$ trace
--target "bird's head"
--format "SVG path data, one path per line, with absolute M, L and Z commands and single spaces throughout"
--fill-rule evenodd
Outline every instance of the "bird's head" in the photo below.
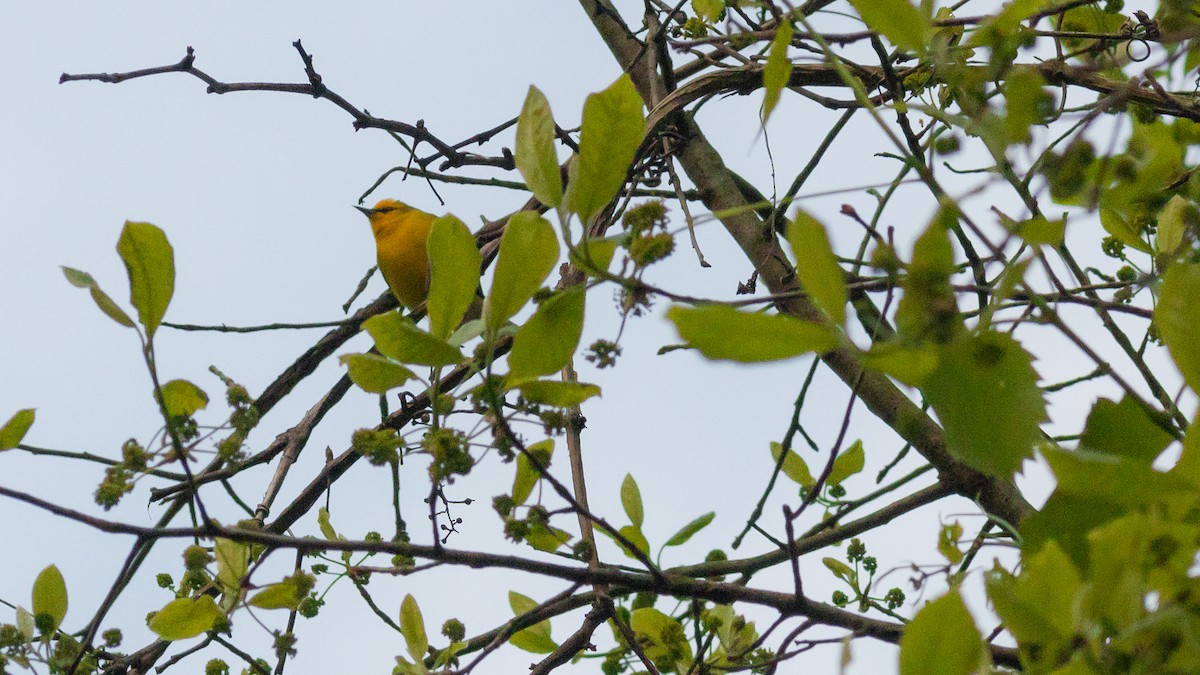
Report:
M 394 221 L 397 217 L 413 210 L 411 206 L 394 199 L 383 199 L 370 209 L 357 205 L 353 206 L 362 213 L 367 216 L 372 226 L 373 230 L 378 231 L 385 223 Z

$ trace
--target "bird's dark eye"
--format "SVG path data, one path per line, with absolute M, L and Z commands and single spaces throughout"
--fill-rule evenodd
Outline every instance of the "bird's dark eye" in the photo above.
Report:
M 384 207 L 373 209 L 377 213 L 387 213 L 395 210 L 395 207 L 389 207 Z

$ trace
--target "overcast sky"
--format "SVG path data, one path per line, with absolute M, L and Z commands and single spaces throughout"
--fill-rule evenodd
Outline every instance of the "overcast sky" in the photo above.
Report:
M 177 323 L 245 325 L 335 320 L 375 254 L 366 221 L 350 207 L 380 174 L 408 158 L 384 132 L 353 130 L 348 115 L 327 102 L 281 93 L 206 94 L 202 82 L 176 73 L 113 85 L 88 82 L 57 84 L 60 73 L 119 71 L 176 63 L 192 45 L 198 67 L 221 81 L 305 81 L 292 41 L 301 38 L 329 88 L 381 117 L 426 124 L 439 137 L 453 142 L 515 116 L 531 83 L 544 90 L 562 127 L 577 126 L 584 96 L 609 84 L 620 72 L 575 2 L 370 2 L 336 10 L 328 3 L 4 3 L 0 10 L 0 62 L 6 69 L 6 102 L 0 113 L 0 422 L 20 408 L 38 408 L 28 444 L 115 457 L 127 437 L 147 441 L 159 426 L 135 336 L 99 313 L 86 293 L 63 280 L 60 264 L 88 270 L 117 301 L 127 303 L 125 272 L 113 246 L 126 218 L 162 226 L 176 250 L 176 293 L 166 319 Z M 601 385 L 604 397 L 586 404 L 585 458 L 593 507 L 623 525 L 617 492 L 624 475 L 632 471 L 647 502 L 646 531 L 654 545 L 706 510 L 719 511 L 710 530 L 663 559 L 667 565 L 696 561 L 712 548 L 727 548 L 758 498 L 769 471 L 768 443 L 781 438 L 808 361 L 754 368 L 707 364 L 685 351 L 656 357 L 657 347 L 677 341 L 658 302 L 653 316 L 630 320 L 622 341 L 625 352 L 616 370 L 596 371 L 581 363 L 581 378 Z M 70 630 L 87 622 L 131 544 L 8 502 L 0 502 L 0 541 L 6 542 L 0 600 L 26 605 L 33 577 L 48 563 L 60 565 L 71 593 Z M 220 383 L 206 370 L 212 364 L 257 393 L 323 332 L 289 331 L 236 336 L 162 330 L 156 345 L 165 378 L 189 378 L 212 395 L 211 422 L 222 414 Z M 451 615 L 464 619 L 470 636 L 510 618 L 505 595 L 511 588 L 541 601 L 563 589 L 562 583 L 458 569 L 403 579 L 376 578 L 369 589 L 393 616 L 408 591 L 420 601 L 431 635 Z M 403 641 L 371 615 L 349 584 L 341 583 L 320 617 L 298 625 L 300 672 L 388 671 Z M 698 236 L 712 269 L 700 269 L 686 244 L 651 280 L 692 295 L 727 299 L 752 270 L 717 225 L 707 221 Z M 89 511 L 101 468 L 13 452 L 0 456 L 0 484 Z M 711 102 L 698 119 L 731 165 L 765 189 L 771 186 L 771 167 L 754 123 L 760 95 Z M 439 185 L 445 207 L 420 180 L 391 177 L 378 192 L 438 213 L 451 211 L 473 227 L 521 206 L 524 193 Z M 350 538 L 390 527 L 388 474 L 360 464 L 332 491 L 333 524 Z M 490 500 L 511 484 L 511 468 L 493 462 L 489 471 L 458 482 L 450 496 L 477 500 L 459 508 L 465 533 L 448 545 L 522 555 L 529 550 L 501 542 Z M 871 156 L 880 144 L 862 115 L 838 142 L 805 193 L 890 179 L 896 162 Z M 782 192 L 834 119 L 798 97 L 785 97 L 768 135 Z M 932 558 L 937 518 L 974 510 L 964 501 L 947 500 L 874 534 L 868 541 L 884 569 Z M 294 494 L 322 464 L 324 447 L 342 452 L 352 430 L 378 422 L 377 399 L 354 391 L 318 429 L 283 493 Z M 125 627 L 130 650 L 148 639 L 139 619 L 171 598 L 153 586 L 153 573 L 180 571 L 177 547 L 162 544 L 106 624 Z M 249 442 L 254 452 L 292 424 L 342 373 L 332 359 L 268 416 Z M 822 371 L 804 421 L 823 448 L 831 445 L 850 392 Z M 900 445 L 862 410 L 850 435 L 867 443 L 868 466 L 857 486 L 863 492 Z M 584 342 L 615 337 L 618 317 L 610 287 L 590 293 Z M 869 212 L 874 200 L 862 193 L 806 201 L 807 208 L 838 229 L 850 226 L 835 214 L 843 201 Z M 151 525 L 161 511 L 141 485 L 110 517 Z M 406 478 L 406 512 L 419 542 L 428 543 L 419 519 L 425 472 L 413 466 Z M 860 641 L 854 673 L 888 672 L 895 651 Z M 506 647 L 483 672 L 522 669 L 537 657 Z M 269 471 L 259 468 L 237 484 L 254 505 Z M 835 668 L 839 650 L 827 647 L 805 657 L 817 673 Z M 808 556 L 802 566 L 827 601 L 819 556 Z M 732 556 L 749 555 L 771 547 L 753 538 Z M 1091 367 L 1067 358 L 1057 366 L 1070 376 Z M 237 614 L 238 637 L 256 634 L 247 616 Z M 316 534 L 315 514 L 298 524 L 297 534 Z M 860 235 L 843 228 L 834 238 L 847 247 Z M 571 620 L 557 619 L 554 637 L 567 636 Z M 768 509 L 767 528 L 778 522 L 778 498 Z M 903 215 L 919 222 L 928 216 L 923 205 Z M 377 277 L 359 305 L 385 288 Z M 361 337 L 339 353 L 367 349 Z M 924 554 L 909 544 L 914 538 L 930 542 Z M 197 673 L 203 662 L 195 656 L 183 670 Z M 906 585 L 903 570 L 887 585 Z M 968 533 L 982 521 L 966 517 Z

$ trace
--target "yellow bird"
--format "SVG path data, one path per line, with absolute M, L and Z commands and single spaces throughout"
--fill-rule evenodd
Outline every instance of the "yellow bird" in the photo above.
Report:
M 435 216 L 396 200 L 384 199 L 370 209 L 355 207 L 366 215 L 370 221 L 377 247 L 377 261 L 378 267 L 392 292 L 402 305 L 409 309 L 415 309 L 427 299 L 429 280 L 427 240 Z

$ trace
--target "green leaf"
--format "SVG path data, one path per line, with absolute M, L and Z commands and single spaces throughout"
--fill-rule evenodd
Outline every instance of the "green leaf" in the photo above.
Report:
M 839 485 L 848 478 L 862 471 L 865 463 L 865 453 L 861 440 L 856 440 L 848 449 L 839 454 L 825 483 L 831 487 Z
M 1196 392 L 1200 392 L 1200 340 L 1196 340 L 1196 330 L 1200 323 L 1200 264 L 1180 264 L 1171 265 L 1165 273 L 1159 296 L 1159 302 L 1154 312 L 1154 323 L 1188 385 Z
M 919 345 L 927 341 L 946 342 L 962 330 L 962 320 L 958 315 L 955 290 L 950 286 L 950 277 L 955 271 L 954 252 L 950 242 L 948 229 L 958 217 L 952 209 L 942 207 L 914 245 L 912 258 L 904 284 L 905 291 L 897 307 L 896 318 L 897 330 L 904 342 Z
M 516 387 L 526 399 L 532 402 L 565 408 L 576 406 L 592 397 L 600 395 L 601 391 L 599 387 L 593 384 L 547 380 L 534 380 L 521 382 Z
M 390 312 L 372 317 L 364 322 L 363 326 L 375 341 L 376 349 L 382 354 L 402 363 L 424 365 L 435 367 L 459 364 L 463 359 L 461 352 L 442 339 L 421 330 L 406 317 L 398 312 Z
M 551 626 L 549 620 L 544 620 L 519 631 L 509 638 L 509 643 L 521 649 L 532 653 L 541 654 L 553 652 L 558 646 L 551 637 Z M 510 606 L 517 617 L 532 611 L 538 607 L 538 603 L 529 598 L 514 591 L 509 591 L 509 598 Z
M 521 505 L 525 503 L 542 474 L 533 464 L 527 455 L 534 455 L 541 463 L 543 468 L 549 468 L 555 446 L 553 439 L 545 439 L 526 448 L 526 452 L 520 454 L 517 458 L 517 467 L 512 490 L 512 497 L 516 505 Z
M 1131 397 L 1125 395 L 1119 404 L 1103 397 L 1095 403 L 1087 419 L 1084 430 L 1079 442 L 1079 448 L 1139 460 L 1149 464 L 1172 442 L 1173 437 L 1148 417 L 1145 410 Z
M 1077 567 L 1083 568 L 1087 565 L 1088 549 L 1088 533 L 1100 525 L 1121 515 L 1129 506 L 1115 503 L 1090 493 L 1081 495 L 1056 490 L 1049 498 L 1043 507 L 1022 521 L 1019 527 L 1023 557 L 1028 557 L 1037 553 L 1049 542 L 1056 542 L 1071 558 Z
M 851 0 L 851 4 L 856 8 L 869 28 L 883 35 L 895 45 L 905 50 L 919 54 L 925 51 L 931 38 L 932 28 L 930 17 L 906 0 Z
M 1157 253 L 1173 257 L 1178 253 L 1186 237 L 1191 232 L 1193 236 L 1200 228 L 1200 211 L 1195 204 L 1185 198 L 1175 194 L 1160 211 L 1157 220 L 1157 233 L 1155 243 Z
M 332 541 L 337 541 L 341 539 L 331 524 L 329 511 L 324 507 L 320 507 L 318 513 L 318 522 L 320 530 L 327 540 Z
M 718 20 L 725 7 L 724 0 L 692 0 L 691 4 L 695 15 L 708 23 L 712 23 Z
M 628 473 L 623 480 L 620 489 L 621 502 L 626 514 L 630 519 L 631 523 L 640 529 L 644 522 L 644 516 L 643 505 L 639 489 L 634 478 Z
M 163 384 L 161 388 L 163 406 L 168 417 L 189 416 L 206 407 L 209 399 L 206 393 L 197 386 L 189 381 L 181 379 L 176 379 Z
M 861 354 L 860 361 L 864 368 L 876 370 L 894 378 L 905 385 L 919 387 L 924 382 L 926 377 L 936 369 L 938 361 L 938 350 L 932 345 L 924 345 L 909 347 L 893 343 L 874 343 L 867 353 Z
M 18 606 L 15 611 L 15 624 L 18 631 L 25 641 L 32 641 L 35 636 L 36 622 L 34 615 L 22 607 Z
M 577 247 L 570 251 L 569 257 L 572 264 L 590 276 L 598 276 L 608 270 L 618 245 L 617 239 L 607 238 L 602 239 L 594 238 L 581 241 Z
M 268 585 L 249 599 L 247 604 L 262 609 L 282 609 L 295 610 L 303 599 L 305 594 L 300 592 L 301 590 L 295 579 L 289 578 L 277 583 Z
M 32 590 L 32 614 L 39 619 L 38 623 L 45 627 L 43 632 L 48 635 L 58 629 L 66 615 L 68 604 L 68 596 L 64 578 L 58 568 L 54 565 L 49 565 L 40 572 L 36 578 Z
M 1075 631 L 1076 598 L 1083 586 L 1080 574 L 1068 556 L 1055 542 L 1051 541 L 1036 554 L 1023 559 L 1021 576 L 1015 578 L 999 567 L 990 571 L 985 578 L 989 598 L 1006 626 L 1023 646 L 1034 645 L 1047 649 L 1049 654 L 1055 653 L 1055 647 L 1064 646 L 1073 638 Z
M 0 429 L 0 451 L 7 450 L 17 447 L 35 421 L 35 409 L 22 409 L 13 415 Z
M 400 626 L 407 645 L 408 652 L 417 663 L 422 662 L 428 650 L 428 642 L 423 619 L 419 606 L 411 594 L 407 594 L 402 602 L 400 614 Z
M 1148 503 L 1158 503 L 1175 495 L 1190 495 L 1195 489 L 1193 484 L 1179 475 L 1155 471 L 1147 461 L 1087 451 L 1070 452 L 1043 447 L 1042 453 L 1053 471 L 1057 480 L 1057 491 L 1082 497 L 1099 498 L 1111 503 L 1134 505 Z
M 793 65 L 787 56 L 793 34 L 793 29 L 789 21 L 783 21 L 779 23 L 769 51 L 767 62 L 763 70 L 763 83 L 765 94 L 763 105 L 762 122 L 764 126 L 779 101 L 783 88 L 787 85 L 793 69 Z
M 693 655 L 686 631 L 677 620 L 653 607 L 642 607 L 631 612 L 629 619 L 630 627 L 643 645 L 647 658 L 654 663 L 682 664 L 690 664 L 693 659 Z M 683 670 L 676 670 L 671 672 L 686 672 L 686 665 Z
M 939 529 L 937 548 L 938 552 L 945 557 L 951 565 L 956 565 L 961 562 L 964 556 L 958 547 L 958 540 L 963 536 L 963 526 L 956 520 L 951 523 L 943 524 Z
M 1146 253 L 1153 253 L 1153 250 L 1147 242 L 1143 240 L 1138 229 L 1127 221 L 1120 213 L 1113 209 L 1102 208 L 1099 210 L 1101 224 L 1108 233 L 1131 248 Z
M 366 353 L 368 354 L 347 354 L 339 357 L 339 362 L 348 367 L 348 374 L 353 382 L 365 391 L 373 393 L 384 393 L 416 377 L 412 371 L 397 362 L 382 355 Z
M 618 533 L 635 546 L 638 551 L 645 555 L 649 554 L 650 546 L 644 534 L 639 527 L 632 525 L 627 525 L 618 529 Z M 622 543 L 614 538 L 614 539 L 625 555 L 630 558 L 638 557 Z M 604 530 L 598 530 L 606 534 L 608 533 Z
M 227 601 L 235 602 L 240 594 L 242 581 L 248 573 L 250 560 L 250 545 L 223 538 L 216 538 L 214 545 L 214 556 L 218 565 L 217 580 L 222 592 L 225 594 Z
M 821 562 L 836 576 L 852 586 L 856 583 L 857 576 L 853 569 L 845 563 L 832 557 L 824 557 Z
M 794 451 L 789 449 L 781 467 L 782 472 L 795 482 L 807 489 L 811 488 L 815 485 L 815 481 L 804 459 Z M 773 461 L 778 464 L 784 446 L 777 442 L 771 442 L 770 450 Z
M 1027 144 L 1032 140 L 1030 126 L 1043 123 L 1041 111 L 1048 96 L 1042 88 L 1044 80 L 1039 72 L 1034 67 L 1013 67 L 1004 84 L 1004 96 L 1007 103 L 1003 120 L 1006 138 L 1009 144 L 1018 143 Z
M 118 323 L 123 326 L 131 328 L 135 327 L 135 323 L 124 310 L 119 307 L 98 285 L 89 273 L 63 266 L 62 268 L 64 275 L 71 284 L 77 287 L 89 289 L 91 295 L 95 303 L 105 314 Z
M 534 86 L 530 86 L 517 123 L 516 149 L 514 158 L 516 165 L 534 196 L 543 204 L 553 208 L 560 204 L 563 192 L 560 170 L 554 146 L 555 136 L 555 125 L 549 104 L 544 94 Z
M 825 353 L 838 345 L 838 336 L 833 328 L 787 316 L 745 312 L 723 305 L 710 305 L 693 308 L 674 306 L 667 311 L 667 318 L 673 322 L 682 339 L 707 358 L 743 362 L 760 362 L 786 359 L 810 352 Z
M 550 553 L 556 551 L 564 545 L 570 542 L 571 534 L 558 528 L 548 527 L 540 523 L 533 523 L 530 527 L 525 539 L 526 543 L 537 550 Z
M 788 225 L 787 237 L 797 261 L 796 272 L 803 287 L 814 303 L 839 326 L 845 326 L 847 295 L 843 272 L 838 264 L 823 225 L 805 211 L 798 209 L 793 219 Z
M 708 512 L 694 519 L 669 538 L 664 545 L 666 547 L 681 546 L 688 541 L 701 530 L 708 526 L 715 519 L 715 512 Z
M 175 276 L 173 250 L 162 230 L 149 223 L 126 221 L 117 245 L 117 249 L 127 269 L 131 291 L 131 304 L 137 309 L 140 323 L 144 326 L 147 336 L 151 337 L 159 326 L 173 295 Z
M 970 675 L 979 671 L 982 664 L 988 663 L 989 656 L 980 634 L 956 589 L 924 606 L 906 627 L 900 642 L 900 675 L 923 675 L 936 672 L 940 675 Z
M 559 258 L 559 247 L 557 237 L 551 224 L 535 212 L 523 211 L 512 216 L 506 225 L 501 241 L 492 284 L 484 305 L 483 318 L 488 331 L 495 333 L 525 305 L 551 272 Z
M 1181 455 L 1175 466 L 1171 469 L 1170 473 L 1185 479 L 1194 485 L 1200 487 L 1200 425 L 1197 425 L 1197 420 L 1193 420 L 1189 426 L 1188 431 L 1183 440 L 1183 446 Z
M 575 286 L 557 293 L 541 303 L 531 318 L 516 331 L 509 357 L 510 377 L 523 378 L 547 375 L 560 371 L 569 363 L 578 345 L 582 333 L 585 295 L 583 286 Z
M 624 183 L 644 133 L 643 103 L 629 75 L 625 74 L 604 91 L 589 95 L 584 104 L 580 137 L 580 149 L 576 175 L 571 177 L 569 208 L 586 223 L 612 200 Z
M 427 310 L 430 321 L 430 332 L 437 338 L 445 339 L 458 327 L 467 311 L 476 300 L 482 259 L 474 237 L 463 223 L 451 214 L 437 219 L 432 223 L 427 243 L 430 275 L 430 285 L 427 301 Z
M 190 638 L 212 630 L 218 619 L 223 619 L 224 615 L 216 605 L 214 599 L 208 595 L 201 595 L 196 598 L 180 598 L 169 603 L 152 616 L 148 624 L 151 630 L 165 640 L 172 641 Z
M 1008 477 L 1020 468 L 1023 460 L 1032 457 L 1034 446 L 1040 438 L 1039 424 L 1047 419 L 1043 395 L 1037 384 L 1038 377 L 1031 365 L 1031 356 L 1008 334 L 989 332 L 977 335 L 965 335 L 942 348 L 937 369 L 925 380 L 924 392 L 944 426 L 948 450 L 957 458 L 976 469 L 990 475 Z
M 1066 219 L 1047 220 L 1044 216 L 1038 215 L 1026 220 L 1013 223 L 1010 229 L 1027 243 L 1033 245 L 1043 245 L 1058 246 L 1062 244 L 1065 233 L 1065 225 Z

